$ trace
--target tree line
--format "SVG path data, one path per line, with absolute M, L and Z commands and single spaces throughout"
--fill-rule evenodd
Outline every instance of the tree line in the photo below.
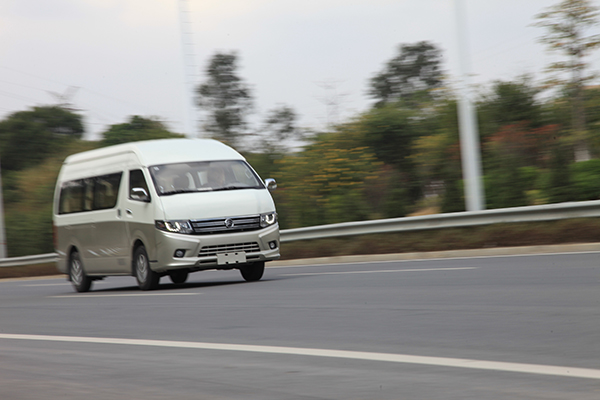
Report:
M 341 123 L 315 132 L 298 126 L 298 115 L 291 105 L 283 105 L 268 111 L 259 126 L 251 127 L 248 120 L 253 110 L 253 92 L 238 72 L 241 57 L 235 52 L 217 52 L 205 68 L 206 79 L 197 89 L 198 106 L 202 112 L 202 130 L 212 137 L 230 144 L 242 152 L 263 178 L 277 178 L 279 188 L 274 194 L 282 229 L 331 223 L 407 216 L 415 213 L 452 212 L 464 210 L 456 95 L 444 75 L 442 50 L 434 43 L 422 41 L 399 44 L 395 56 L 369 79 L 366 92 L 373 102 L 370 108 Z M 563 0 L 538 15 L 534 23 L 546 32 L 539 40 L 563 56 L 564 61 L 550 65 L 548 79 L 538 84 L 530 75 L 495 81 L 478 90 L 476 101 L 487 209 L 600 198 L 600 88 L 594 85 L 585 57 L 600 44 L 599 38 L 585 35 L 586 30 L 597 22 L 597 10 L 586 0 Z M 60 106 L 46 106 L 13 113 L 0 122 L 0 148 L 9 256 L 53 252 L 51 212 L 53 189 L 60 165 L 68 154 L 93 148 L 138 140 L 181 137 L 156 118 L 131 116 L 128 121 L 110 126 L 98 142 L 83 141 L 83 116 Z M 300 148 L 291 144 L 303 142 Z

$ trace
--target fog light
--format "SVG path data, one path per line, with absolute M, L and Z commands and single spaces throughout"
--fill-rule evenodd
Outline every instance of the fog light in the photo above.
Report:
M 270 242 L 269 243 L 269 247 L 272 251 L 273 250 L 277 248 L 277 241 L 272 241 Z
M 183 258 L 185 256 L 186 250 L 181 249 L 177 249 L 174 254 L 174 257 L 177 258 Z

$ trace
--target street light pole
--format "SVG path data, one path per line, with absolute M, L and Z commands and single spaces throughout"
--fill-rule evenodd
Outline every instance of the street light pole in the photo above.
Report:
M 463 4 L 463 0 L 455 0 L 455 4 L 459 58 L 459 64 L 460 74 L 458 111 L 461 151 L 462 166 L 465 196 L 466 211 L 478 211 L 485 209 L 484 192 L 482 181 L 482 172 L 480 156 L 480 147 L 476 113 L 474 108 L 469 98 L 468 87 L 470 68 L 468 60 L 466 22 Z

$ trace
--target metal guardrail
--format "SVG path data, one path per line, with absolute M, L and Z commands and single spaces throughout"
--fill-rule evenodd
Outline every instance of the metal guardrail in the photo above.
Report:
M 579 218 L 600 217 L 600 200 L 592 201 L 560 203 L 555 204 L 464 212 L 376 220 L 342 223 L 292 229 L 281 230 L 281 242 L 287 242 L 379 233 L 402 232 L 432 229 L 451 228 L 487 225 L 502 223 L 535 222 Z M 54 262 L 58 257 L 56 253 L 0 259 L 0 267 L 11 267 Z
M 429 229 L 451 228 L 486 225 L 502 223 L 534 222 L 578 218 L 600 217 L 600 201 L 594 201 L 576 202 L 487 210 L 480 211 L 451 213 L 399 218 L 343 223 L 310 227 L 291 229 L 281 231 L 281 242 L 287 242 L 367 234 L 424 230 Z
M 9 258 L 0 259 L 0 267 L 14 267 L 19 266 L 39 264 L 55 262 L 59 256 L 55 253 L 48 253 L 46 254 L 42 254 L 30 256 L 15 257 Z

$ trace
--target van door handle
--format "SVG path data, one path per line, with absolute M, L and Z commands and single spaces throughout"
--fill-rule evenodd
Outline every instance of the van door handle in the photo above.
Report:
M 129 215 L 133 215 L 133 213 L 131 209 L 126 209 L 126 213 Z

